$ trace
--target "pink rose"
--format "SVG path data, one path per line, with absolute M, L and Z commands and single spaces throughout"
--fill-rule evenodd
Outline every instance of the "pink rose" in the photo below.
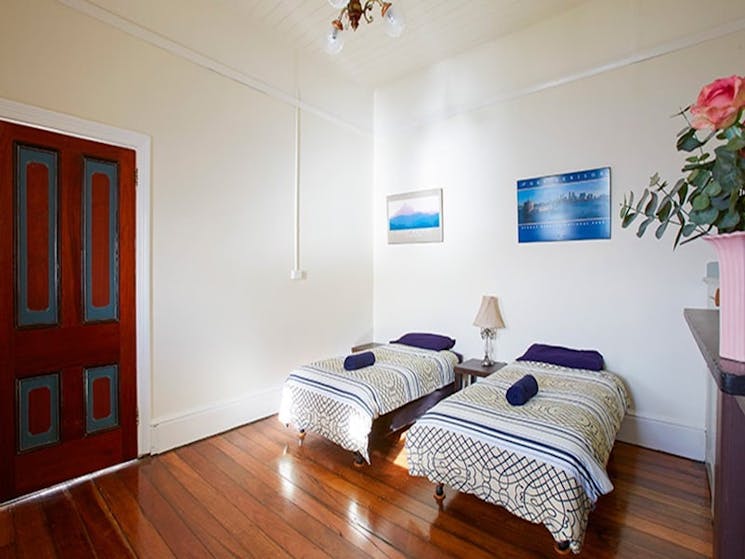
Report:
M 745 107 L 745 78 L 738 76 L 718 79 L 702 89 L 695 104 L 690 109 L 692 116 L 692 127 L 697 129 L 712 128 L 717 130 L 726 128 L 734 124 L 741 108 Z

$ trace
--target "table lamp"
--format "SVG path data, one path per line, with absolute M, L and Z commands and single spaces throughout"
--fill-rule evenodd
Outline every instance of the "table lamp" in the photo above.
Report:
M 474 320 L 474 325 L 481 328 L 481 337 L 484 341 L 484 349 L 485 353 L 484 358 L 481 363 L 483 367 L 490 367 L 496 363 L 491 359 L 492 343 L 496 336 L 497 329 L 504 328 L 504 323 L 500 311 L 497 297 L 493 296 L 483 296 L 480 308 Z

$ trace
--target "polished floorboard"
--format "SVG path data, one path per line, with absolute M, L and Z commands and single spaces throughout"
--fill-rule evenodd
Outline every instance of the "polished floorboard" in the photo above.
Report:
M 424 479 L 408 477 L 402 438 L 376 439 L 370 467 L 353 468 L 352 455 L 311 432 L 300 447 L 294 433 L 272 417 L 38 497 L 0 508 L 0 557 L 61 558 L 175 557 L 432 558 L 555 558 L 551 537 L 544 528 L 516 518 L 500 508 L 446 488 L 447 497 L 441 510 L 432 498 L 433 485 Z M 712 556 L 712 534 L 709 493 L 703 464 L 617 442 L 607 467 L 616 490 L 601 498 L 592 516 L 581 557 L 592 559 L 615 558 L 657 558 L 692 559 Z

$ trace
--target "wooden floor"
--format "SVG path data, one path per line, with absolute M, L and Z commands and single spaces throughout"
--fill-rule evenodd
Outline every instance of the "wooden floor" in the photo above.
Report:
M 121 557 L 314 557 L 519 558 L 557 557 L 552 550 L 552 538 L 543 527 L 522 521 L 502 509 L 448 489 L 444 508 L 440 511 L 432 498 L 433 485 L 424 479 L 408 477 L 402 439 L 377 441 L 372 457 L 373 466 L 358 470 L 352 467 L 352 454 L 310 433 L 300 448 L 293 434 L 273 417 L 156 457 L 36 499 L 0 509 L 0 557 L 116 558 Z M 592 514 L 582 556 L 589 559 L 618 558 L 698 558 L 711 556 L 712 535 L 705 470 L 701 464 L 618 442 L 607 467 L 616 490 L 601 499 Z

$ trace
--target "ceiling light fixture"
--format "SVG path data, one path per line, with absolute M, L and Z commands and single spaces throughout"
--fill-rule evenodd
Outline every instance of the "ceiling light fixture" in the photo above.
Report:
M 330 54 L 337 54 L 342 50 L 344 43 L 342 32 L 350 27 L 356 31 L 362 18 L 370 24 L 374 19 L 371 13 L 375 6 L 379 6 L 386 34 L 392 37 L 397 37 L 401 35 L 405 27 L 405 22 L 401 9 L 394 9 L 392 3 L 381 0 L 367 0 L 363 3 L 359 0 L 328 0 L 334 8 L 341 9 L 338 17 L 332 21 L 331 26 L 326 38 L 326 51 Z

